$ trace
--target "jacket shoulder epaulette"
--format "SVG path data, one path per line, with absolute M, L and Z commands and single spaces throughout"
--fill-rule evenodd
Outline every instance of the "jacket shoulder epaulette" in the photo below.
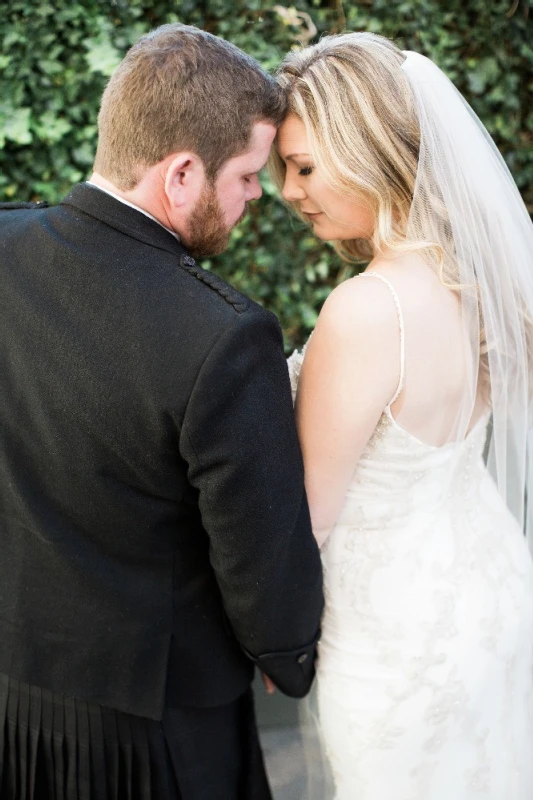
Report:
M 29 209 L 33 209 L 48 208 L 49 204 L 44 201 L 39 201 L 37 202 L 0 202 L 0 211 L 12 210 Z
M 242 313 L 248 308 L 250 301 L 226 283 L 216 275 L 201 268 L 190 255 L 182 255 L 180 261 L 180 266 L 190 274 L 216 292 L 230 305 L 238 312 Z

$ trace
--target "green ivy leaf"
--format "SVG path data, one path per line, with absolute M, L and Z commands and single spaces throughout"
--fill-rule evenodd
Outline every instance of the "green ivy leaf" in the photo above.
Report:
M 119 64 L 122 56 L 109 40 L 103 35 L 96 38 L 85 40 L 84 45 L 87 50 L 85 57 L 91 73 L 99 73 L 106 76 L 110 76 Z
M 10 141 L 20 145 L 25 145 L 31 143 L 32 139 L 32 134 L 30 129 L 31 109 L 23 107 L 16 109 L 0 107 L 0 146 L 4 146 L 6 140 Z
M 40 140 L 51 144 L 59 141 L 68 133 L 72 130 L 72 124 L 64 117 L 57 116 L 53 111 L 45 111 L 33 125 L 33 129 Z
M 481 59 L 471 71 L 469 71 L 467 76 L 470 91 L 476 94 L 482 94 L 488 85 L 492 84 L 498 77 L 500 73 L 500 69 L 498 63 L 494 57 L 489 57 Z

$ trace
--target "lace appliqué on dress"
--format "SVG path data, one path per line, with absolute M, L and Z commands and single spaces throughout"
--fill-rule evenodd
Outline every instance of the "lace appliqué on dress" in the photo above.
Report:
M 287 360 L 287 364 L 289 373 L 293 403 L 294 405 L 302 365 L 309 340 L 308 340 L 301 351 L 296 349 L 292 353 Z

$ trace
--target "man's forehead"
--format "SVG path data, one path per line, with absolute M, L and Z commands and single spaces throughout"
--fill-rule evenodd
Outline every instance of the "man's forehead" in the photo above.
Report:
M 263 146 L 261 147 L 257 147 L 233 159 L 233 165 L 238 170 L 243 169 L 252 172 L 262 169 L 266 162 L 270 150 L 270 146 Z
M 250 139 L 250 143 L 248 149 L 243 153 L 235 157 L 231 160 L 237 168 L 244 167 L 250 169 L 250 171 L 257 171 L 265 165 L 271 146 L 277 131 L 275 125 L 268 123 L 260 122 L 255 124 Z

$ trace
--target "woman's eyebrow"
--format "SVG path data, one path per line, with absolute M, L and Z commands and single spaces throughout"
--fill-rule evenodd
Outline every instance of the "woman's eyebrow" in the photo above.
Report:
M 310 154 L 308 153 L 301 152 L 299 153 L 293 153 L 289 155 L 284 156 L 280 154 L 283 159 L 286 160 L 295 160 L 293 159 L 299 156 L 307 156 Z

